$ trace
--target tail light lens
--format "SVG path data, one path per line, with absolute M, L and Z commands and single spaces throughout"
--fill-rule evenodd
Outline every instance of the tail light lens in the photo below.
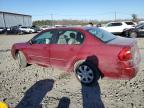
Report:
M 123 48 L 120 52 L 118 56 L 119 60 L 124 61 L 126 61 L 132 59 L 132 53 L 130 48 Z

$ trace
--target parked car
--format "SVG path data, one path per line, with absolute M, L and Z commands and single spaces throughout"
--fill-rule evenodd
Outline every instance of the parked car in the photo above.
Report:
M 140 37 L 144 37 L 144 23 L 142 23 L 138 25 L 134 28 L 132 28 L 124 30 L 124 33 L 126 37 L 130 37 L 135 38 L 139 36 Z
M 114 34 L 119 35 L 123 34 L 123 31 L 126 29 L 130 28 L 134 28 L 135 24 L 135 23 L 128 21 L 124 21 L 126 22 L 111 22 L 107 24 L 103 27 L 100 27 L 103 29 Z
M 26 33 L 34 33 L 35 31 L 35 30 L 29 27 L 21 26 L 19 28 L 21 32 Z
M 66 25 L 56 25 L 53 27 L 66 27 Z
M 6 28 L 4 27 L 0 27 L 0 33 L 5 33 L 6 32 Z
M 138 24 L 143 24 L 144 22 L 144 21 L 139 21 Z
M 41 31 L 44 30 L 51 28 L 50 26 L 45 25 L 41 27 L 40 28 Z
M 64 28 L 56 28 L 48 29 L 39 33 L 30 40 L 28 42 L 20 43 L 15 43 L 12 47 L 11 51 L 13 58 L 17 60 L 21 68 L 25 67 L 29 64 L 35 64 L 46 67 L 54 67 L 62 69 L 69 72 L 75 72 L 75 74 L 78 80 L 82 83 L 88 85 L 93 83 L 101 77 L 108 77 L 116 79 L 130 79 L 134 77 L 138 71 L 138 67 L 140 62 L 140 55 L 136 40 L 132 38 L 128 38 L 117 36 L 114 35 L 106 31 L 96 27 L 68 27 Z
M 35 30 L 33 31 L 36 33 L 37 33 L 41 31 L 40 28 L 40 27 L 34 25 L 30 28 Z
M 19 26 L 10 26 L 12 27 L 7 27 L 6 32 L 8 34 L 21 34 L 21 29 L 20 31 Z
M 7 34 L 21 34 L 34 33 L 35 31 L 35 30 L 29 27 L 25 27 L 20 25 L 16 26 L 14 26 L 7 28 Z

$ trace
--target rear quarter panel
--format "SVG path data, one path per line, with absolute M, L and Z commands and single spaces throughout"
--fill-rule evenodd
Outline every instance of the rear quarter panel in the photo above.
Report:
M 118 55 L 123 46 L 117 45 L 109 45 L 100 41 L 101 40 L 94 38 L 96 37 L 89 36 L 89 34 L 87 34 L 86 41 L 83 45 L 83 46 L 75 58 L 76 58 L 75 62 L 81 60 L 85 60 L 89 57 L 93 57 L 95 56 L 97 58 L 98 66 L 97 66 L 103 75 L 109 77 L 119 77 L 121 74 L 121 70 L 118 68 L 120 68 L 119 65 Z
M 112 77 L 113 76 L 118 77 L 121 73 L 121 72 L 118 65 L 119 60 L 118 59 L 118 55 L 120 51 L 121 47 L 117 46 L 114 46 L 103 44 L 95 46 L 93 45 L 88 45 L 83 49 L 87 49 L 89 50 L 84 50 L 84 53 L 90 57 L 92 56 L 96 56 L 98 60 L 97 63 L 98 61 L 98 67 L 100 71 L 104 74 L 104 76 Z

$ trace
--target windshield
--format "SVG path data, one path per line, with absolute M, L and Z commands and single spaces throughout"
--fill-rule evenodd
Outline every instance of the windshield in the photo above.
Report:
M 116 36 L 111 33 L 108 32 L 102 29 L 98 28 L 91 28 L 86 30 L 90 33 L 104 42 L 108 42 L 116 38 Z
M 140 23 L 142 24 L 139 24 L 135 27 L 138 28 L 142 28 L 140 27 L 144 26 L 144 23 Z

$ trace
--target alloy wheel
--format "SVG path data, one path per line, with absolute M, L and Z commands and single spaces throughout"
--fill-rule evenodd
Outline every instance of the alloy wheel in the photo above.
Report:
M 78 79 L 83 83 L 87 84 L 92 83 L 94 79 L 94 75 L 93 71 L 89 66 L 85 65 L 80 65 L 77 69 L 76 74 Z
M 135 32 L 131 32 L 130 35 L 131 38 L 136 38 L 137 37 L 137 33 Z

